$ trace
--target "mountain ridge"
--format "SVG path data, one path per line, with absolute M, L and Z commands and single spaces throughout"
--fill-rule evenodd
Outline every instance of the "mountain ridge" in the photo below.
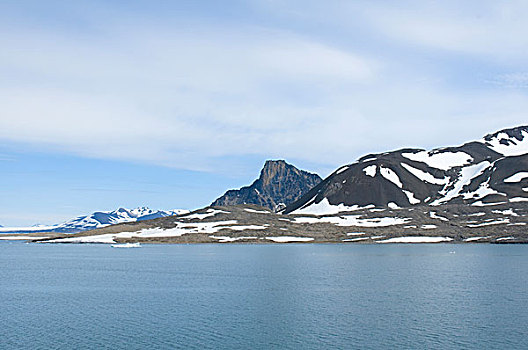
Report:
M 528 197 L 528 193 L 511 184 L 504 185 L 504 180 L 516 173 L 528 169 L 528 126 L 520 126 L 514 128 L 501 130 L 476 141 L 471 141 L 460 146 L 438 148 L 431 150 L 408 148 L 360 157 L 357 161 L 339 168 L 297 201 L 286 207 L 283 213 L 289 213 L 299 210 L 309 214 L 309 207 L 318 212 L 328 206 L 364 207 L 371 205 L 375 207 L 409 207 L 421 203 L 435 205 L 448 203 L 471 204 L 483 204 L 513 199 L 520 201 Z M 321 203 L 321 208 L 315 208 Z
M 111 225 L 127 222 L 141 221 L 154 219 L 158 218 L 183 214 L 190 211 L 181 209 L 171 210 L 154 210 L 147 207 L 139 207 L 132 209 L 121 208 L 111 211 L 96 211 L 90 214 L 76 217 L 59 224 L 53 225 L 35 225 L 28 227 L 2 227 L 0 233 L 19 233 L 28 232 L 37 233 L 50 232 L 73 233 L 100 228 Z

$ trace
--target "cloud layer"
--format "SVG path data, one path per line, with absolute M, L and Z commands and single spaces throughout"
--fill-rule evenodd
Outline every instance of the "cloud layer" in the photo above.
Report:
M 210 170 L 218 168 L 226 160 L 249 156 L 290 158 L 331 167 L 350 162 L 364 153 L 406 146 L 430 147 L 460 142 L 500 128 L 525 123 L 528 104 L 524 63 L 526 59 L 526 23 L 527 7 L 521 2 L 486 2 L 481 6 L 463 8 L 454 2 L 427 2 L 385 3 L 357 2 L 352 6 L 329 2 L 322 13 L 316 3 L 283 2 L 279 5 L 256 1 L 250 11 L 259 15 L 250 23 L 239 18 L 227 21 L 199 12 L 184 18 L 166 18 L 161 13 L 138 12 L 109 5 L 75 13 L 85 24 L 80 33 L 61 26 L 49 26 L 37 20 L 29 26 L 23 20 L 30 16 L 18 10 L 15 20 L 5 18 L 1 29 L 0 82 L 0 139 L 83 156 L 147 162 L 186 169 Z

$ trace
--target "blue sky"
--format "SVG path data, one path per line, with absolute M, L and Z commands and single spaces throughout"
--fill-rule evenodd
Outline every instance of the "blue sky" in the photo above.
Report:
M 0 226 L 58 222 L 91 211 L 143 205 L 161 209 L 185 208 L 192 209 L 206 205 L 227 189 L 251 183 L 266 159 L 281 158 L 324 176 L 342 164 L 351 163 L 363 154 L 410 146 L 425 148 L 459 144 L 499 129 L 527 123 L 528 91 L 528 3 L 524 1 L 265 1 L 16 1 L 1 1 L 0 7 Z

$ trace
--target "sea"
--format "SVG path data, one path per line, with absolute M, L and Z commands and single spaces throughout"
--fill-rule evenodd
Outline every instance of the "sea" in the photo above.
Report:
M 502 349 L 528 349 L 528 245 L 452 244 L 389 244 L 383 245 L 345 244 L 229 244 L 144 245 L 140 248 L 118 249 L 105 245 L 31 244 L 9 241 L 0 243 L 0 349 Z

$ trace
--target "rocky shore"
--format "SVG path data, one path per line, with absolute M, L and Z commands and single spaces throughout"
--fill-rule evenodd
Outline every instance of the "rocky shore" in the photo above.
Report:
M 131 223 L 120 224 L 76 234 L 48 234 L 46 238 L 28 239 L 33 242 L 50 243 L 211 243 L 286 243 L 291 242 L 314 243 L 424 243 L 442 242 L 463 243 L 528 243 L 527 221 L 528 207 L 525 203 L 511 203 L 507 205 L 485 206 L 481 207 L 464 205 L 424 206 L 396 209 L 363 209 L 322 216 L 299 214 L 281 215 L 254 205 L 208 207 L 187 214 Z

